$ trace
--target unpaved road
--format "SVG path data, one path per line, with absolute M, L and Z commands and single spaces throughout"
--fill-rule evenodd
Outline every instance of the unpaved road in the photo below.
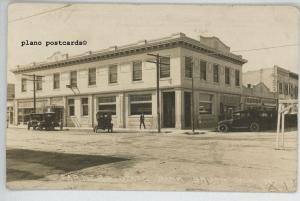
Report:
M 174 134 L 134 133 L 96 134 L 88 131 L 28 131 L 24 129 L 16 129 L 10 128 L 7 132 L 7 186 L 11 189 L 84 189 L 127 190 L 164 190 L 187 191 L 240 191 L 263 192 L 292 192 L 297 190 L 297 131 L 286 132 L 286 150 L 275 150 L 275 133 L 269 132 L 252 133 L 240 132 L 221 134 L 210 132 L 199 135 Z

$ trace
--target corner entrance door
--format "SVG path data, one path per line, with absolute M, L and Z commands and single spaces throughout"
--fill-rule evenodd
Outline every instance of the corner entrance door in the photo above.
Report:
M 191 93 L 189 92 L 184 92 L 184 116 L 185 128 L 190 128 L 191 126 Z
M 175 92 L 163 92 L 163 127 L 166 128 L 175 128 Z

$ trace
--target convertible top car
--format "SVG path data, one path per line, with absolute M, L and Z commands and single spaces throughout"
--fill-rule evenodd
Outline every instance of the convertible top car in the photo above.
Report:
M 245 129 L 247 129 L 253 132 L 256 132 L 263 129 L 271 129 L 276 127 L 277 114 L 276 111 L 271 111 L 249 110 L 245 110 L 243 111 L 238 111 L 233 113 L 232 118 L 224 120 L 218 122 L 217 130 L 220 132 L 226 132 L 230 130 Z

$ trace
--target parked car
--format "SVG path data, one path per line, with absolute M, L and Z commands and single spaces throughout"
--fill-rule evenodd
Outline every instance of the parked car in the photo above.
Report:
M 31 126 L 33 129 L 33 130 L 37 130 L 35 129 L 38 128 L 39 124 L 39 122 L 43 121 L 43 114 L 39 113 L 33 113 L 31 114 L 30 115 L 30 119 L 27 125 L 28 130 L 30 130 Z
M 255 132 L 259 131 L 263 129 L 271 129 L 276 127 L 277 119 L 277 115 L 276 111 L 266 111 L 248 110 L 244 110 L 246 111 L 241 111 L 235 112 L 232 114 L 232 118 L 224 120 L 218 122 L 217 130 L 220 132 L 226 132 L 230 130 L 248 129 L 249 130 L 253 132 Z
M 104 132 L 107 128 L 107 131 L 112 133 L 113 131 L 113 124 L 111 123 L 112 119 L 112 115 L 111 117 L 112 112 L 108 110 L 101 110 L 103 111 L 98 111 L 96 115 L 97 123 L 97 124 L 94 128 L 94 132 L 97 133 L 99 129 L 104 130 Z
M 29 130 L 31 126 L 34 130 L 38 129 L 39 130 L 44 130 L 42 129 L 49 130 L 54 130 L 55 127 L 60 127 L 61 130 L 62 128 L 62 123 L 55 112 L 45 112 L 47 113 L 43 113 L 37 114 L 39 113 L 34 113 L 30 115 L 30 120 L 28 123 L 28 130 Z

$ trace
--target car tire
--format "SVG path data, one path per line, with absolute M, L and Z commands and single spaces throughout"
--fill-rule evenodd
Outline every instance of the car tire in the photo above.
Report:
M 224 124 L 220 124 L 219 126 L 218 124 L 218 131 L 221 132 L 228 132 L 229 128 L 228 125 Z
M 252 123 L 251 123 L 250 127 L 250 131 L 253 132 L 258 132 L 260 129 L 260 127 L 258 123 L 254 122 Z

